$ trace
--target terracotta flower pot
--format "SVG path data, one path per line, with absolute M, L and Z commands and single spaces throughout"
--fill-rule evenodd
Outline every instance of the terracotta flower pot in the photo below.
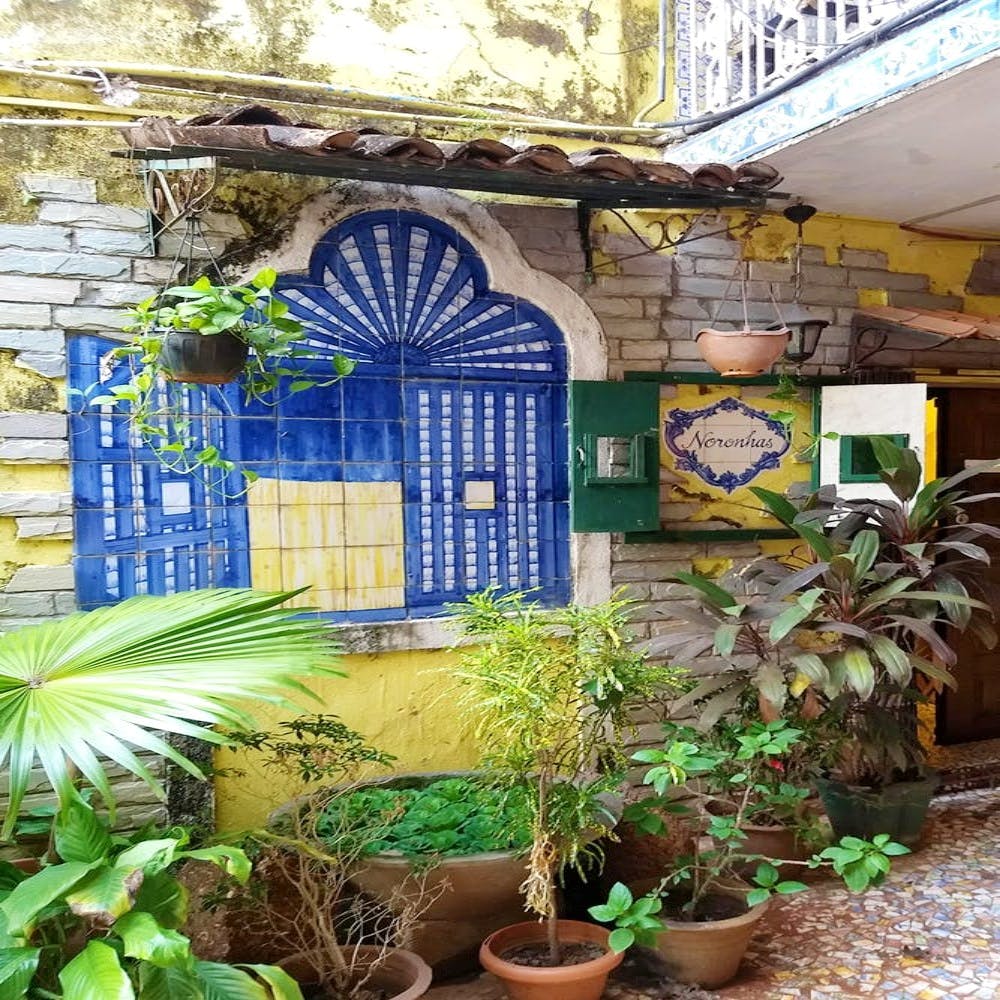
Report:
M 513 949 L 527 945 L 545 944 L 547 940 L 546 923 L 537 921 L 521 923 L 504 928 L 489 936 L 480 948 L 480 960 L 484 968 L 501 980 L 510 1000 L 599 1000 L 610 972 L 622 962 L 623 955 L 612 952 L 607 945 L 609 931 L 599 926 L 577 921 L 559 920 L 559 937 L 562 944 L 594 943 L 608 950 L 600 957 L 580 964 L 555 967 L 536 967 L 520 965 L 504 960 L 502 956 Z
M 168 330 L 164 337 L 159 359 L 173 381 L 198 384 L 224 384 L 234 381 L 243 369 L 249 349 L 245 341 L 227 332 L 210 335 L 202 335 L 195 330 Z
M 757 925 L 769 907 L 769 901 L 765 901 L 737 916 L 721 920 L 692 922 L 664 919 L 666 930 L 658 936 L 656 947 L 668 966 L 671 974 L 679 982 L 698 985 L 709 989 L 721 986 L 735 977 Z M 744 893 L 735 889 L 718 891 L 723 895 L 744 900 Z
M 383 992 L 387 1000 L 417 1000 L 425 994 L 430 987 L 432 979 L 431 969 L 419 956 L 405 949 L 391 949 L 385 955 L 384 959 L 372 973 L 368 981 L 372 987 Z M 345 955 L 352 967 L 358 969 L 359 977 L 367 974 L 371 964 L 383 954 L 383 950 L 374 946 L 357 945 L 344 948 Z M 294 958 L 281 963 L 282 968 L 302 986 L 315 989 L 319 982 L 317 972 L 306 959 Z
M 761 330 L 741 329 L 724 331 L 707 328 L 699 331 L 696 337 L 697 346 L 704 360 L 723 375 L 733 377 L 746 377 L 761 374 L 773 365 L 783 353 L 788 343 L 789 333 L 787 327 L 776 330 Z

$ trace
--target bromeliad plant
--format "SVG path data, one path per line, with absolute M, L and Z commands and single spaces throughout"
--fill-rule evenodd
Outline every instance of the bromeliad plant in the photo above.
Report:
M 334 354 L 329 371 L 318 372 L 312 352 L 304 342 L 308 332 L 302 324 L 289 316 L 289 306 L 274 294 L 277 273 L 266 268 L 243 285 L 215 284 L 205 275 L 190 285 L 173 286 L 130 309 L 126 331 L 133 334 L 132 342 L 114 351 L 113 358 L 129 360 L 132 373 L 126 382 L 108 387 L 89 401 L 92 405 L 124 404 L 136 432 L 164 466 L 176 472 L 205 474 L 208 482 L 222 492 L 226 478 L 236 470 L 236 464 L 207 438 L 206 424 L 211 407 L 207 398 L 196 400 L 195 393 L 208 393 L 184 382 L 212 386 L 239 379 L 245 401 L 274 406 L 282 397 L 314 388 L 328 387 L 352 372 L 356 364 L 343 355 Z M 204 338 L 211 338 L 215 359 L 226 361 L 218 371 L 188 371 Z M 249 485 L 257 478 L 251 470 L 239 470 Z
M 703 919 L 703 906 L 714 894 L 728 894 L 744 883 L 748 866 L 753 868 L 745 894 L 746 907 L 752 908 L 776 895 L 796 894 L 808 888 L 802 882 L 783 878 L 778 866 L 831 867 L 851 891 L 858 892 L 880 883 L 890 871 L 890 858 L 910 851 L 881 833 L 869 841 L 848 837 L 805 860 L 766 857 L 747 849 L 745 827 L 763 812 L 784 808 L 787 802 L 806 795 L 806 789 L 775 787 L 764 778 L 767 770 L 794 750 L 803 733 L 782 720 L 767 724 L 753 724 L 733 733 L 731 742 L 705 742 L 697 730 L 668 724 L 665 747 L 638 751 L 632 759 L 652 765 L 643 779 L 657 793 L 644 802 L 654 830 L 661 828 L 663 811 L 684 815 L 693 831 L 692 854 L 681 856 L 655 889 L 636 900 L 623 884 L 614 885 L 606 902 L 589 910 L 595 919 L 617 925 L 609 943 L 618 952 L 636 943 L 650 944 L 665 927 L 661 914 L 665 898 L 672 901 L 671 918 L 689 921 Z M 670 798 L 681 791 L 686 799 Z
M 831 708 L 855 736 L 853 757 L 844 757 L 840 768 L 848 782 L 878 785 L 918 763 L 919 748 L 905 717 L 896 707 L 920 698 L 920 686 L 955 685 L 950 669 L 957 656 L 938 629 L 972 630 L 990 647 L 996 642 L 992 608 L 981 583 L 989 556 L 976 540 L 985 535 L 1000 537 L 999 527 L 969 522 L 963 507 L 993 495 L 968 496 L 958 488 L 964 480 L 983 471 L 980 467 L 920 487 L 921 469 L 915 454 L 881 437 L 870 440 L 895 501 L 847 500 L 827 486 L 797 502 L 760 488 L 752 489 L 765 508 L 799 537 L 800 544 L 785 560 L 759 559 L 721 581 L 681 572 L 676 579 L 694 590 L 695 600 L 671 608 L 677 625 L 653 643 L 654 651 L 682 664 L 695 660 L 712 675 L 684 699 L 701 705 L 702 724 L 709 726 L 736 707 L 749 685 L 756 686 L 763 719 L 777 718 L 790 698 L 799 700 L 798 710 L 810 717 Z
M 64 997 L 68 1000 L 227 996 L 257 1000 L 302 1000 L 297 986 L 281 972 L 264 967 L 247 970 L 196 962 L 187 940 L 177 930 L 184 918 L 184 897 L 167 869 L 183 857 L 212 861 L 240 880 L 250 872 L 242 851 L 224 846 L 190 852 L 185 831 L 117 838 L 86 802 L 79 785 L 90 784 L 114 818 L 114 793 L 99 755 L 108 758 L 158 791 L 163 790 L 136 750 L 160 755 L 196 777 L 200 769 L 159 734 L 166 733 L 222 744 L 227 737 L 215 728 L 251 729 L 253 718 L 240 704 L 251 698 L 288 706 L 288 697 L 309 693 L 298 677 L 338 675 L 332 664 L 336 652 L 323 623 L 278 606 L 294 594 L 224 589 L 136 599 L 0 636 L 0 765 L 6 765 L 10 785 L 2 837 L 10 838 L 36 766 L 42 768 L 59 802 L 49 850 L 39 873 L 26 876 L 10 863 L 0 863 L 0 994 L 7 1000 Z
M 593 607 L 573 605 L 557 610 L 543 609 L 525 593 L 501 594 L 495 587 L 450 607 L 464 635 L 476 645 L 462 648 L 457 677 L 465 689 L 464 708 L 478 721 L 477 734 L 484 749 L 483 765 L 509 788 L 532 788 L 527 804 L 532 836 L 528 876 L 522 888 L 527 908 L 547 921 L 549 965 L 561 962 L 556 893 L 559 874 L 566 865 L 580 869 L 597 851 L 595 839 L 611 832 L 617 820 L 607 806 L 607 796 L 619 789 L 627 762 L 622 755 L 623 735 L 629 727 L 628 707 L 632 699 L 652 699 L 677 686 L 677 671 L 652 664 L 630 644 L 628 622 L 633 603 L 618 596 Z

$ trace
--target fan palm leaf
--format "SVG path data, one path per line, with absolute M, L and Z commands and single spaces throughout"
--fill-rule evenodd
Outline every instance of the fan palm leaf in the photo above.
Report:
M 76 796 L 76 776 L 85 776 L 113 811 L 114 800 L 101 758 L 112 760 L 163 794 L 158 781 L 135 751 L 157 753 L 200 778 L 200 769 L 165 740 L 161 733 L 196 737 L 217 745 L 225 738 L 212 728 L 252 729 L 254 720 L 242 704 L 251 698 L 288 706 L 290 696 L 313 696 L 298 678 L 322 675 L 342 675 L 333 666 L 337 651 L 325 622 L 279 606 L 294 594 L 217 588 L 160 597 L 141 596 L 107 607 L 0 635 L 0 768 L 9 768 L 8 802 L 1 837 L 8 838 L 31 781 L 32 768 L 40 765 L 63 805 Z

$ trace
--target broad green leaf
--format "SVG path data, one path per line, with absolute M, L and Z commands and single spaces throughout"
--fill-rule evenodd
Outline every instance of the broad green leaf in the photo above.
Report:
M 5 916 L 9 933 L 19 934 L 28 930 L 37 914 L 52 902 L 62 897 L 102 862 L 96 861 L 91 863 L 73 862 L 47 867 L 18 884 L 12 892 L 0 904 L 0 912 Z
M 595 920 L 606 923 L 614 921 L 618 915 L 618 911 L 612 907 L 606 904 L 598 904 L 588 908 L 588 914 Z
M 72 912 L 91 921 L 99 926 L 109 926 L 131 909 L 143 881 L 143 870 L 138 868 L 131 869 L 104 865 L 79 882 L 65 898 Z
M 866 651 L 858 647 L 851 647 L 844 652 L 843 657 L 847 683 L 863 700 L 869 698 L 874 690 L 875 682 L 874 668 Z
M 196 974 L 200 981 L 204 994 L 205 1000 L 269 1000 L 267 991 L 247 973 L 240 969 L 225 964 L 210 962 L 197 962 L 195 968 Z
M 829 679 L 829 674 L 826 664 L 818 655 L 810 653 L 803 653 L 791 657 L 790 661 L 799 673 L 803 674 L 814 683 L 821 686 L 827 683 Z
M 774 891 L 779 894 L 786 895 L 807 891 L 808 887 L 804 883 L 792 880 L 778 882 L 774 887 Z
M 716 584 L 701 575 L 687 572 L 677 572 L 674 577 L 681 582 L 696 589 L 702 593 L 712 605 L 722 610 L 734 607 L 738 603 L 735 597 Z
M 912 676 L 912 668 L 909 657 L 896 643 L 884 636 L 873 636 L 869 641 L 870 648 L 890 676 L 897 684 L 906 685 Z
M 888 856 L 900 856 L 911 853 L 911 849 L 899 843 L 890 841 L 880 847 L 881 852 Z
M 5 1000 L 20 1000 L 25 996 L 34 976 L 39 961 L 40 949 L 29 947 L 13 947 L 9 948 L 0 948 L 0 996 Z
M 870 592 L 860 606 L 861 610 L 870 610 L 880 606 L 895 598 L 914 585 L 919 582 L 916 577 L 899 577 L 880 587 Z
M 255 964 L 242 964 L 242 968 L 249 969 L 260 979 L 269 986 L 275 1000 L 303 1000 L 302 992 L 297 982 L 281 969 L 275 966 Z
M 81 801 L 71 801 L 57 815 L 54 828 L 56 853 L 65 862 L 91 862 L 103 859 L 111 849 L 111 839 L 107 826 L 97 815 L 93 808 Z
M 277 272 L 271 268 L 264 268 L 255 276 L 251 280 L 251 284 L 255 287 L 261 289 L 272 289 L 277 279 Z
M 165 868 L 173 862 L 178 848 L 183 842 L 177 838 L 163 838 L 157 839 L 143 840 L 117 855 L 114 863 L 116 867 L 127 868 L 142 868 L 148 874 Z
M 633 904 L 633 895 L 627 886 L 620 882 L 616 882 L 609 893 L 608 900 L 608 905 L 619 913 L 625 912 Z
M 134 910 L 146 912 L 152 915 L 160 926 L 171 929 L 176 929 L 182 926 L 187 916 L 188 904 L 188 893 L 185 887 L 175 878 L 166 872 L 161 872 L 146 876 L 136 898 Z
M 172 967 L 193 968 L 190 941 L 177 931 L 161 927 L 150 913 L 134 911 L 125 914 L 115 922 L 113 930 L 122 940 L 126 956 L 149 962 L 160 967 Z
M 785 637 L 811 614 L 811 610 L 798 604 L 792 604 L 772 621 L 769 630 L 769 637 L 772 642 L 780 642 Z
M 911 654 L 909 658 L 913 667 L 933 680 L 940 682 L 953 689 L 957 689 L 957 681 L 955 677 L 948 669 L 922 657 Z
M 4 894 L 9 892 L 21 882 L 30 876 L 14 864 L 4 860 L 0 860 L 0 894 Z
M 165 968 L 143 963 L 140 967 L 140 991 L 139 1000 L 205 1000 L 201 983 L 193 969 L 188 969 L 173 967 Z
M 880 540 L 876 531 L 870 529 L 866 529 L 859 532 L 852 540 L 849 551 L 855 555 L 855 579 L 859 581 L 867 574 L 872 567 L 879 552 Z
M 608 945 L 612 951 L 617 954 L 625 951 L 635 943 L 635 935 L 633 931 L 627 928 L 617 928 L 609 934 Z
M 120 964 L 118 956 L 114 949 L 101 941 L 91 939 L 82 951 L 71 960 L 59 973 L 59 980 L 63 990 L 63 1000 L 135 1000 L 135 994 L 128 976 Z
M 216 865 L 240 883 L 245 884 L 251 874 L 252 864 L 243 850 L 229 845 L 217 845 L 195 850 L 180 852 L 178 857 L 209 862 Z
M 769 888 L 775 885 L 779 879 L 779 873 L 777 868 L 772 864 L 765 862 L 758 865 L 754 878 L 754 881 L 761 887 Z
M 253 698 L 288 706 L 288 697 L 308 694 L 299 678 L 337 674 L 332 665 L 337 650 L 324 622 L 302 614 L 302 609 L 279 609 L 292 594 L 221 588 L 156 597 L 140 596 L 110 606 L 6 633 L 0 639 L 0 770 L 6 766 L 10 778 L 6 817 L 0 838 L 9 838 L 35 766 L 40 765 L 64 806 L 77 799 L 77 771 L 113 803 L 101 756 L 109 758 L 159 791 L 158 781 L 134 750 L 158 753 L 196 776 L 201 772 L 160 734 L 173 733 L 219 743 L 225 738 L 214 728 L 245 729 L 254 722 L 242 705 Z
M 791 527 L 795 518 L 799 513 L 793 504 L 780 494 L 760 487 L 750 487 L 750 491 L 763 503 L 768 512 L 785 525 Z
M 714 632 L 714 648 L 719 656 L 727 657 L 732 654 L 740 634 L 744 626 L 738 622 L 723 622 Z
M 752 889 L 747 892 L 746 901 L 748 907 L 753 907 L 767 901 L 770 897 L 771 893 L 768 888 L 759 887 Z

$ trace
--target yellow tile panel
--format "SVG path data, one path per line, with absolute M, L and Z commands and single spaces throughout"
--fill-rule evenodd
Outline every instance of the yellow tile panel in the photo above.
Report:
M 403 513 L 402 506 L 398 504 L 360 504 L 352 503 L 344 506 L 344 538 L 347 546 L 392 545 L 402 546 L 403 542 Z
M 367 546 L 348 549 L 346 553 L 347 580 L 346 585 L 349 592 L 357 589 L 405 586 L 405 566 L 402 546 Z

